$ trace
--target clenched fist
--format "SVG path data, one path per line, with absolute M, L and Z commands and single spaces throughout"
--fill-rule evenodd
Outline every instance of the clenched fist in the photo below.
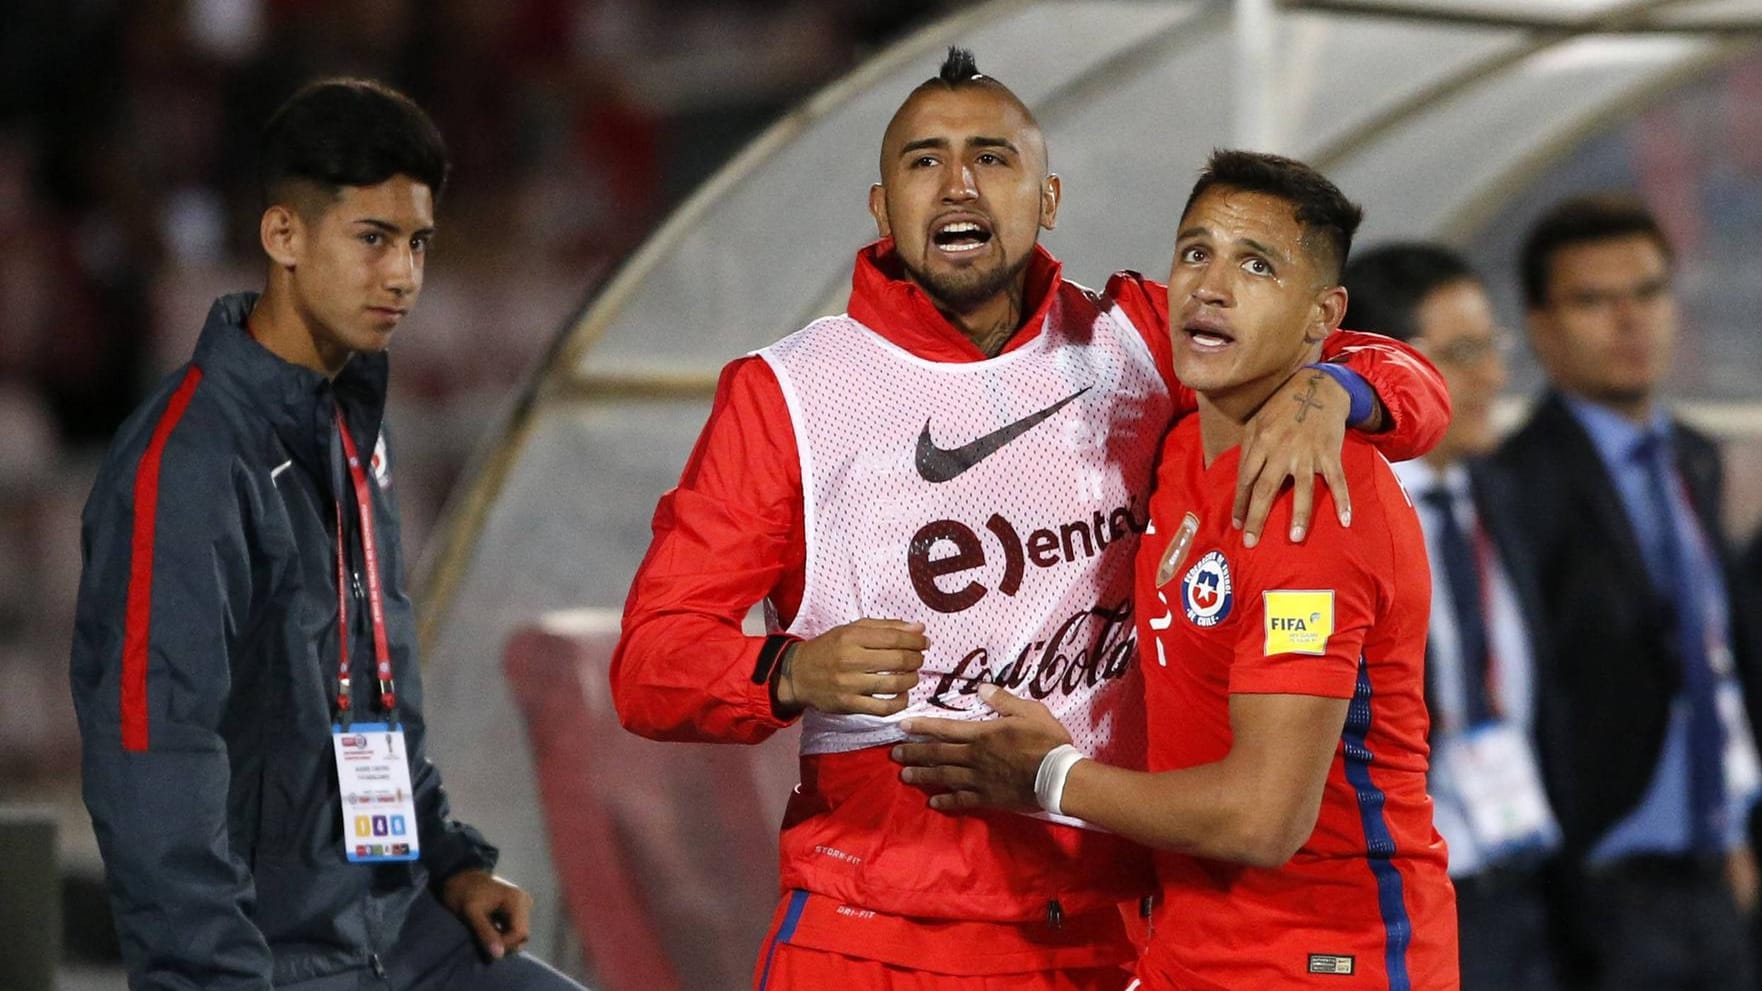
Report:
M 900 712 L 908 705 L 908 694 L 917 683 L 927 641 L 922 623 L 866 618 L 834 628 L 818 636 L 792 645 L 786 650 L 775 677 L 775 696 L 780 713 L 793 714 L 810 707 L 829 714 L 865 714 L 883 716 Z

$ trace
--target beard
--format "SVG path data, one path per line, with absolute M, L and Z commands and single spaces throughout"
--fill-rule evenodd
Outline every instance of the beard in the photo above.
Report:
M 958 312 L 966 310 L 985 302 L 1008 290 L 1026 269 L 1032 257 L 1031 252 L 1012 262 L 1005 258 L 988 267 L 977 266 L 935 273 L 921 269 L 902 258 L 901 263 L 908 276 L 923 289 L 940 309 Z

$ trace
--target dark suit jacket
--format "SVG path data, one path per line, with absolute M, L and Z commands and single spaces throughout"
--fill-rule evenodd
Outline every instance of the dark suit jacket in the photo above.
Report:
M 1494 461 L 1508 473 L 1521 511 L 1511 515 L 1529 549 L 1544 610 L 1547 650 L 1538 656 L 1538 729 L 1544 773 L 1570 858 L 1585 854 L 1607 830 L 1639 804 L 1660 757 L 1671 702 L 1681 685 L 1680 657 L 1669 620 L 1672 604 L 1653 590 L 1638 541 L 1612 481 L 1588 435 L 1557 394 L 1542 398 L 1528 423 L 1505 443 Z M 1720 525 L 1723 477 L 1719 451 L 1708 437 L 1677 423 L 1676 461 L 1704 530 L 1715 539 L 1731 595 L 1733 646 L 1753 725 L 1762 725 L 1762 682 L 1748 610 L 1734 607 L 1746 596 Z

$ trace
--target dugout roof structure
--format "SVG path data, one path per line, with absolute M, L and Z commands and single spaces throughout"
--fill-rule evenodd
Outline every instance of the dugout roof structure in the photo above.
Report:
M 1512 259 L 1524 225 L 1555 197 L 1588 187 L 1631 189 L 1654 205 L 1681 246 L 1686 333 L 1672 389 L 1755 463 L 1762 336 L 1753 331 L 1762 300 L 1755 261 L 1762 238 L 1762 0 L 1163 0 L 998 0 L 968 7 L 879 53 L 772 126 L 680 206 L 563 327 L 551 353 L 482 452 L 433 541 L 421 576 L 430 718 L 447 730 L 434 744 L 456 801 L 506 849 L 505 870 L 539 895 L 539 949 L 545 949 L 552 876 L 524 738 L 498 661 L 513 631 L 555 610 L 574 609 L 583 628 L 612 625 L 646 543 L 655 499 L 674 482 L 704 418 L 719 367 L 845 304 L 852 253 L 875 233 L 865 205 L 883 126 L 905 93 L 935 71 L 948 44 L 974 48 L 982 71 L 1009 84 L 1040 117 L 1065 192 L 1057 230 L 1043 239 L 1077 281 L 1099 286 L 1115 268 L 1166 274 L 1176 213 L 1203 158 L 1215 146 L 1256 146 L 1309 160 L 1368 208 L 1361 246 L 1394 237 L 1437 237 L 1463 248 L 1484 269 L 1513 327 Z M 1513 394 L 1535 384 L 1520 358 Z

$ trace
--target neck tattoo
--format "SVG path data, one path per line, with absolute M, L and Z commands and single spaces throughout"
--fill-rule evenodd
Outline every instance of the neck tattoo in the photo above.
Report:
M 1020 323 L 1020 304 L 1013 301 L 1003 317 L 987 329 L 979 330 L 970 334 L 975 344 L 987 358 L 996 357 L 1012 336 Z

